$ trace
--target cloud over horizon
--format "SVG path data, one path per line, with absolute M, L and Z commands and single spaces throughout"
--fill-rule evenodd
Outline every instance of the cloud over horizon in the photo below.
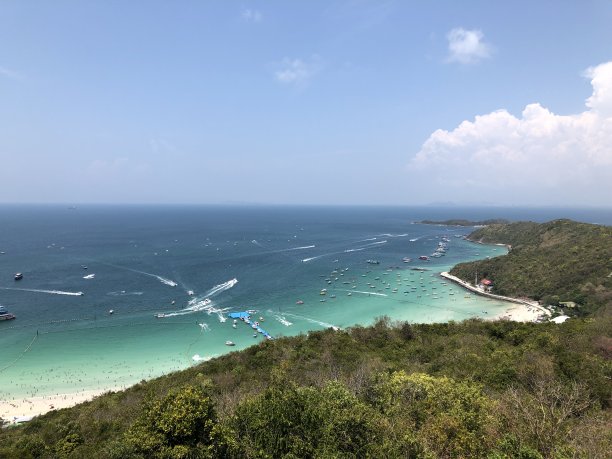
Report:
M 586 110 L 577 114 L 559 116 L 538 103 L 528 104 L 518 118 L 502 109 L 464 121 L 451 131 L 440 129 L 431 134 L 411 162 L 410 167 L 430 176 L 436 176 L 436 183 L 458 199 L 477 201 L 482 200 L 511 204 L 523 201 L 544 204 L 585 204 L 610 205 L 612 192 L 612 61 L 588 68 L 584 75 L 591 79 L 593 93 L 586 101 Z
M 471 64 L 490 57 L 491 53 L 491 46 L 483 41 L 485 35 L 479 30 L 467 30 L 460 27 L 452 29 L 447 35 L 449 55 L 448 62 L 457 62 L 463 64 Z

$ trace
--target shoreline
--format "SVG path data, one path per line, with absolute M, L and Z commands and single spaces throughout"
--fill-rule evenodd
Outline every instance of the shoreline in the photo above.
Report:
M 79 392 L 58 394 L 46 396 L 41 396 L 27 397 L 0 401 L 0 412 L 3 418 L 9 425 L 13 425 L 29 421 L 34 417 L 42 415 L 52 411 L 71 407 L 91 400 L 105 393 L 114 392 L 126 389 L 128 387 L 118 387 L 114 388 L 84 390 Z
M 455 276 L 447 272 L 441 272 L 440 276 L 453 282 L 478 295 L 498 300 L 514 303 L 515 307 L 510 307 L 504 312 L 491 317 L 487 320 L 510 320 L 520 322 L 540 322 L 544 317 L 548 317 L 552 314 L 536 301 L 509 297 L 485 292 Z

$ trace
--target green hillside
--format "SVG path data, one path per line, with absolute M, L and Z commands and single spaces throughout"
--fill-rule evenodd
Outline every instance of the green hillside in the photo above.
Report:
M 472 283 L 476 274 L 481 278 L 486 277 L 494 282 L 493 292 L 514 297 L 529 297 L 547 304 L 570 301 L 579 304 L 576 308 L 567 312 L 579 315 L 585 315 L 598 311 L 604 315 L 612 310 L 612 227 L 575 222 L 570 220 L 556 220 L 546 223 L 521 222 L 501 225 L 493 225 L 476 230 L 468 236 L 471 240 L 486 243 L 497 243 L 510 244 L 512 248 L 509 254 L 491 259 L 459 264 L 452 269 L 450 273 Z
M 73 408 L 51 412 L 21 427 L 4 430 L 0 436 L 0 457 L 7 458 L 286 458 L 452 458 L 536 458 L 605 457 L 612 447 L 610 406 L 612 366 L 611 319 L 573 320 L 561 325 L 473 321 L 427 325 L 391 324 L 383 318 L 373 326 L 342 331 L 329 330 L 262 343 L 182 371 L 111 394 Z

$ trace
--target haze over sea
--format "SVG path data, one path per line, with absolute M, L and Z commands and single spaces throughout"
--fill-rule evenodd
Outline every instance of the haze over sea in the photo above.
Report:
M 228 312 L 253 310 L 262 327 L 274 337 L 336 327 L 370 324 L 384 314 L 393 319 L 415 322 L 436 322 L 499 315 L 508 304 L 468 295 L 458 287 L 446 283 L 437 275 L 458 262 L 505 254 L 505 248 L 473 244 L 461 238 L 473 228 L 435 226 L 412 223 L 424 219 L 466 218 L 471 219 L 501 218 L 543 221 L 564 217 L 595 223 L 612 224 L 611 210 L 545 208 L 317 207 L 125 206 L 0 206 L 0 303 L 17 316 L 17 320 L 0 322 L 0 399 L 7 400 L 19 397 L 72 393 L 86 389 L 107 389 L 127 386 L 263 340 L 242 322 L 234 329 Z M 417 257 L 432 254 L 443 236 L 450 238 L 446 256 L 422 263 Z M 23 272 L 23 281 L 13 281 L 15 272 Z M 235 349 L 224 345 L 228 339 L 236 343 Z M 403 256 L 412 258 L 411 263 L 402 263 Z M 369 264 L 366 260 L 378 260 L 381 264 Z M 410 270 L 420 266 L 428 271 Z

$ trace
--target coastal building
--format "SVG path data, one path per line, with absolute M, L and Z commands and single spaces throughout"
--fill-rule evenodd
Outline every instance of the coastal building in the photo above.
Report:
M 481 290 L 488 292 L 492 292 L 491 291 L 493 287 L 493 282 L 490 280 L 485 278 L 481 280 L 478 286 Z

